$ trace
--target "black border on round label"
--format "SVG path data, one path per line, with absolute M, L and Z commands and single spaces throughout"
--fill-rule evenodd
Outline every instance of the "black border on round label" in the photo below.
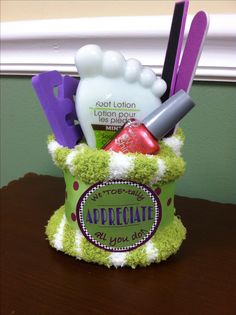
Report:
M 128 180 L 108 180 L 110 181 L 98 182 L 92 185 L 82 194 L 77 203 L 76 208 L 76 212 L 77 222 L 80 229 L 82 233 L 89 242 L 101 249 L 111 252 L 124 252 L 133 250 L 146 243 L 153 235 L 156 231 L 161 222 L 162 214 L 162 210 L 161 203 L 158 197 L 153 190 L 146 185 L 136 182 Z M 155 206 L 155 216 L 154 223 L 149 231 L 146 236 L 134 244 L 129 246 L 125 247 L 116 248 L 107 246 L 98 241 L 90 234 L 85 226 L 83 218 L 83 207 L 90 194 L 102 187 L 107 186 L 113 184 L 124 184 L 134 186 L 145 191 L 149 196 L 152 200 Z

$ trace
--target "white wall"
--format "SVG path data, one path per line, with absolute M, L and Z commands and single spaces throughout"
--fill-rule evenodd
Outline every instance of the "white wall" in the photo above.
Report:
M 172 15 L 174 5 L 175 1 L 174 0 L 166 1 L 168 0 L 145 1 L 147 0 L 133 1 L 120 0 L 112 1 L 109 0 L 105 1 L 58 1 L 54 0 L 49 1 L 29 0 L 25 1 L 1 0 L 1 21 L 15 21 L 20 20 L 43 19 L 68 18 L 73 18 L 99 16 L 133 16 L 137 15 L 141 16 L 154 15 Z M 209 13 L 214 14 L 236 13 L 236 1 L 198 1 L 190 0 L 189 14 L 193 14 L 200 10 L 205 10 Z

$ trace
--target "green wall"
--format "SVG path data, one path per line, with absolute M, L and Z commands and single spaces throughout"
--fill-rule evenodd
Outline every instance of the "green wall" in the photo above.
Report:
M 177 194 L 185 196 L 194 197 L 223 202 L 236 203 L 236 165 L 235 161 L 236 155 L 236 93 L 235 84 L 229 83 L 220 83 L 198 82 L 192 86 L 191 95 L 198 106 L 185 117 L 181 125 L 186 135 L 186 143 L 183 154 L 187 164 L 187 169 L 184 177 L 178 181 Z M 62 176 L 61 172 L 54 166 L 47 152 L 46 139 L 50 129 L 45 118 L 31 86 L 31 77 L 12 77 L 2 76 L 1 81 L 1 185 L 5 185 L 10 181 L 19 177 L 28 172 L 36 172 L 40 174 L 48 174 L 58 176 Z

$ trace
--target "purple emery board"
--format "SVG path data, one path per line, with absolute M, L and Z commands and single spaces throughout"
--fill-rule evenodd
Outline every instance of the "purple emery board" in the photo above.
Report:
M 185 1 L 177 2 L 175 5 L 174 11 L 168 43 L 165 58 L 162 75 L 162 79 L 167 83 L 167 89 L 161 99 L 163 103 L 165 101 L 174 94 L 174 90 L 177 74 L 181 51 L 183 42 L 185 26 L 189 2 L 190 1 L 186 0 Z
M 69 148 L 73 148 L 83 136 L 81 128 L 79 125 L 75 125 L 74 122 L 77 118 L 73 96 L 76 92 L 78 81 L 72 77 L 66 76 L 63 77 L 59 72 L 55 71 L 49 71 L 51 72 L 46 72 L 33 77 L 32 80 L 32 84 L 35 90 L 42 107 L 58 143 Z M 57 97 L 54 93 L 55 88 L 58 88 L 58 94 Z
M 190 91 L 195 73 L 202 50 L 209 26 L 209 18 L 206 12 L 200 10 L 194 17 L 192 21 L 186 42 L 184 50 L 178 72 L 174 93 L 178 92 L 180 90 L 184 90 L 187 94 Z M 172 135 L 176 130 L 177 126 L 171 130 L 166 136 Z
M 190 91 L 195 73 L 198 63 L 203 47 L 204 42 L 206 37 L 209 25 L 209 18 L 206 12 L 200 10 L 194 17 L 192 21 L 182 57 L 178 72 L 174 91 L 175 93 L 182 89 L 183 90 L 188 93 Z

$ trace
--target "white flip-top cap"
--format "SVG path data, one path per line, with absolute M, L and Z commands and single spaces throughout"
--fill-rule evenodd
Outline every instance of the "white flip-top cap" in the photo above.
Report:
M 148 115 L 142 122 L 155 138 L 158 139 L 162 138 L 165 135 L 195 106 L 195 104 L 187 93 L 181 90 L 171 97 L 166 101 L 159 107 Z

